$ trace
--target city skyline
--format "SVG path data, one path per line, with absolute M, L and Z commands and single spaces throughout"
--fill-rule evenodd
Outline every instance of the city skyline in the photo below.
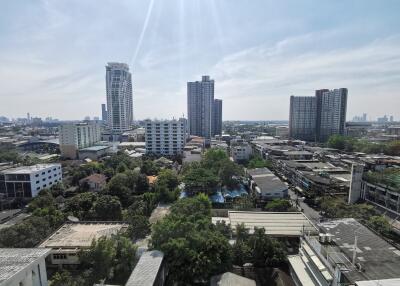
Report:
M 88 115 L 101 117 L 101 104 L 105 102 L 104 65 L 108 62 L 126 62 L 131 69 L 135 88 L 135 119 L 180 117 L 186 113 L 186 82 L 208 73 L 217 83 L 214 95 L 224 101 L 224 120 L 289 120 L 289 95 L 312 96 L 315 90 L 336 86 L 348 88 L 350 95 L 348 99 L 348 119 L 365 112 L 372 119 L 388 114 L 399 120 L 400 60 L 400 35 L 397 28 L 400 24 L 397 14 L 400 4 L 396 1 L 386 1 L 384 6 L 378 1 L 339 1 L 331 2 L 307 1 L 300 4 L 293 1 L 282 2 L 256 1 L 249 3 L 234 3 L 227 1 L 173 1 L 167 6 L 161 1 L 143 1 L 124 1 L 111 4 L 104 2 L 100 6 L 98 1 L 77 2 L 63 1 L 30 1 L 7 3 L 0 12 L 0 35 L 2 39 L 0 59 L 3 63 L 0 68 L 0 115 L 13 118 L 24 117 L 28 111 L 32 116 L 58 118 L 62 120 L 81 119 Z M 311 11 L 328 11 L 326 14 Z

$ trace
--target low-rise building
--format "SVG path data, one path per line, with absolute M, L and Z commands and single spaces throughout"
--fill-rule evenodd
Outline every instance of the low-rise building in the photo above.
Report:
M 228 211 L 228 217 L 212 217 L 212 221 L 215 225 L 219 221 L 225 221 L 226 224 L 231 226 L 232 230 L 235 231 L 237 225 L 243 224 L 248 229 L 250 233 L 253 233 L 255 227 L 260 228 L 264 228 L 267 235 L 277 237 L 300 237 L 307 233 L 307 234 L 316 235 L 318 234 L 318 230 L 314 224 L 301 212 L 267 212 L 245 211 Z
M 60 145 L 61 155 L 66 158 L 75 159 L 78 157 L 78 150 L 92 146 L 97 142 L 101 140 L 100 124 L 96 122 L 82 122 L 80 123 L 70 123 L 64 124 L 60 126 L 60 137 L 59 141 Z
M 78 254 L 82 250 L 89 249 L 93 240 L 97 240 L 101 237 L 110 237 L 120 232 L 126 231 L 129 225 L 119 222 L 76 222 L 78 223 L 68 222 L 64 224 L 40 245 L 40 247 L 52 249 L 48 259 L 49 265 L 76 265 L 80 263 Z
M 19 197 L 22 198 L 31 198 L 36 196 L 40 190 L 49 188 L 55 184 L 62 181 L 62 173 L 61 164 L 36 164 L 38 165 L 18 167 L 4 170 L 0 172 L 0 194 L 6 197 L 11 198 Z
M 145 126 L 146 130 L 146 153 L 160 155 L 173 155 L 182 154 L 184 148 L 186 143 L 186 119 L 182 118 L 178 120 L 146 120 Z
M 46 256 L 49 254 L 50 250 L 42 248 L 0 248 L 0 286 L 46 286 L 48 285 L 45 261 Z
M 164 285 L 167 274 L 167 270 L 164 261 L 164 254 L 160 251 L 154 250 L 152 251 L 146 251 L 141 255 L 139 260 L 129 278 L 125 286 L 160 286 Z
M 110 146 L 93 146 L 85 148 L 79 150 L 79 159 L 86 159 L 97 160 L 101 157 L 106 155 L 110 149 Z
M 249 160 L 251 155 L 252 155 L 252 149 L 250 145 L 246 142 L 239 144 L 231 145 L 230 151 L 230 155 L 235 162 L 244 162 Z
M 80 180 L 79 183 L 80 186 L 84 186 L 86 183 L 90 191 L 98 192 L 104 188 L 107 182 L 107 178 L 105 175 L 101 174 L 95 173 Z
M 284 198 L 288 196 L 288 186 L 285 184 L 267 168 L 257 168 L 255 169 L 249 169 L 246 171 L 249 178 L 249 186 L 251 190 L 255 193 L 259 201 L 263 202 L 277 198 Z

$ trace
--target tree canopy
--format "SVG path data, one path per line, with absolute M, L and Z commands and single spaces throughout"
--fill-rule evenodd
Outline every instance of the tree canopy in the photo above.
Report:
M 154 248 L 163 251 L 168 262 L 169 267 L 169 274 L 172 280 L 179 285 L 185 285 L 190 284 L 194 281 L 208 281 L 210 276 L 224 272 L 230 269 L 231 265 L 232 254 L 228 239 L 211 225 L 211 205 L 207 197 L 201 195 L 196 197 L 182 199 L 176 202 L 171 208 L 171 213 L 161 221 L 157 222 L 153 228 L 151 243 Z

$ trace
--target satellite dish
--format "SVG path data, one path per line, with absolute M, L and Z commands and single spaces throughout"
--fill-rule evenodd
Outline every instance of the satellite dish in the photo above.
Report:
M 79 222 L 79 219 L 73 216 L 68 216 L 67 219 L 72 222 Z

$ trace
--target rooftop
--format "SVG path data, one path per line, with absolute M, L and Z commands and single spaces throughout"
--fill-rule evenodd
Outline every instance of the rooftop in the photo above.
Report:
M 227 272 L 222 274 L 211 277 L 210 285 L 213 286 L 229 286 L 233 285 L 240 286 L 256 286 L 256 282 L 254 280 L 243 277 L 230 272 Z
M 55 167 L 59 167 L 62 165 L 60 164 L 35 164 L 37 165 L 29 166 L 24 166 L 8 169 L 2 171 L 2 173 L 13 174 L 17 174 L 26 173 L 26 174 L 35 172 L 39 172 L 46 169 Z
M 90 147 L 85 148 L 78 150 L 81 151 L 87 151 L 91 152 L 90 151 L 94 152 L 99 151 L 110 148 L 109 146 L 92 146 Z
M 36 262 L 39 259 L 46 256 L 52 250 L 41 248 L 0 248 L 0 285 L 6 285 L 7 280 L 11 278 L 15 275 L 22 271 L 32 263 Z
M 162 252 L 155 250 L 152 251 L 144 252 L 141 256 L 138 262 L 125 285 L 128 286 L 153 286 L 156 279 L 162 263 L 164 256 Z
M 246 171 L 251 177 L 260 189 L 261 193 L 269 193 L 279 191 L 283 191 L 287 189 L 288 187 L 277 177 L 267 168 L 258 168 L 254 169 L 250 169 Z
M 343 274 L 352 281 L 375 280 L 393 278 L 400 278 L 400 251 L 351 217 L 344 219 L 336 220 L 320 223 L 319 225 L 322 230 L 333 235 L 333 240 L 340 250 L 350 261 L 353 255 L 353 251 L 355 239 L 355 235 L 357 234 L 356 262 L 362 266 L 363 271 L 361 272 L 355 270 L 351 270 Z
M 268 235 L 281 237 L 282 236 L 301 236 L 305 232 L 313 234 L 318 233 L 316 228 L 307 218 L 303 213 L 299 212 L 263 212 L 229 211 L 228 214 L 228 221 L 233 229 L 239 224 L 244 223 L 246 227 L 250 229 L 250 233 L 254 232 L 254 227 L 264 228 Z M 213 222 L 219 219 L 213 218 Z
M 128 227 L 128 225 L 123 223 L 117 222 L 84 222 L 74 223 L 68 222 L 63 225 L 54 233 L 40 245 L 40 247 L 53 248 L 86 248 L 90 247 L 93 239 L 97 240 L 99 238 L 103 236 L 109 237 Z

